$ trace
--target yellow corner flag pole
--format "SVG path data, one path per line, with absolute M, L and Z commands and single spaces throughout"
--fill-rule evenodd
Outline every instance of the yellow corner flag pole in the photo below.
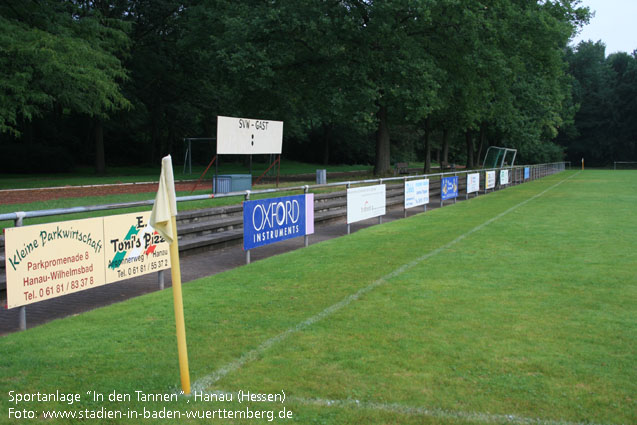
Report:
M 177 231 L 176 219 L 177 211 L 171 155 L 169 155 L 162 159 L 162 166 L 158 190 L 150 220 L 151 225 L 170 245 L 171 272 L 176 326 L 181 383 L 183 394 L 191 394 L 190 381 L 183 305 Z

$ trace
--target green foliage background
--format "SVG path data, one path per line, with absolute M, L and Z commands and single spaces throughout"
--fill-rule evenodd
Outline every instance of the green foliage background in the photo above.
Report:
M 156 163 L 164 153 L 183 159 L 185 137 L 214 137 L 217 115 L 253 117 L 285 121 L 284 154 L 289 158 L 313 163 L 373 163 L 377 174 L 386 173 L 393 162 L 423 160 L 427 172 L 432 160 L 475 166 L 490 144 L 519 148 L 519 161 L 528 163 L 563 159 L 565 150 L 569 157 L 592 156 L 599 162 L 635 154 L 635 129 L 628 122 L 635 109 L 635 55 L 621 54 L 604 59 L 602 44 L 585 43 L 572 50 L 567 44 L 579 27 L 587 23 L 590 12 L 575 0 L 528 1 L 506 0 L 396 0 L 389 2 L 362 0 L 235 1 L 227 0 L 41 0 L 0 4 L 0 143 L 10 162 L 3 172 L 66 171 L 90 163 L 102 175 L 108 166 Z M 194 158 L 205 165 L 213 154 L 202 146 Z

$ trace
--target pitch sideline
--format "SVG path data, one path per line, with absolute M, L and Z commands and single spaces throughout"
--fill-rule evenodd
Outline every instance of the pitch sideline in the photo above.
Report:
M 320 321 L 347 306 L 357 299 L 393 278 L 398 276 L 411 268 L 449 248 L 490 224 L 522 206 L 541 196 L 582 172 L 578 172 L 563 179 L 539 193 L 513 206 L 445 244 L 398 268 L 332 305 L 315 315 L 310 317 L 277 335 L 266 340 L 255 348 L 246 352 L 236 359 L 218 369 L 212 373 L 201 378 L 194 382 L 192 386 L 192 391 L 203 392 L 228 374 L 239 369 L 244 365 L 256 359 L 264 352 L 276 344 L 285 340 L 290 336 Z

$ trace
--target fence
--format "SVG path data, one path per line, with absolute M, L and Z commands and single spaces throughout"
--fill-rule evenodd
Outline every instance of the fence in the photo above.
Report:
M 177 202 L 199 201 L 213 198 L 234 197 L 242 197 L 248 201 L 252 195 L 261 194 L 274 194 L 280 192 L 298 192 L 307 193 L 311 190 L 338 187 L 350 188 L 355 186 L 393 182 L 406 182 L 410 180 L 427 178 L 442 181 L 443 177 L 456 176 L 460 177 L 469 174 L 480 173 L 480 185 L 482 193 L 487 193 L 486 184 L 486 172 L 508 170 L 510 178 L 507 185 L 514 185 L 560 172 L 571 166 L 569 161 L 523 166 L 455 171 L 394 177 L 380 178 L 310 185 L 304 185 L 289 187 L 225 193 L 210 195 L 198 195 L 177 197 Z M 153 206 L 154 200 L 141 201 L 92 206 L 19 212 L 0 214 L 0 221 L 13 220 L 16 227 L 23 226 L 25 219 L 40 217 L 58 216 L 67 214 L 93 212 L 149 206 Z M 26 307 L 21 306 L 19 316 L 19 326 L 21 330 L 26 329 Z M 163 271 L 159 271 L 158 276 L 159 289 L 163 289 L 164 283 Z M 465 182 L 465 200 L 470 196 Z M 0 289 L 5 289 L 6 281 L 0 281 Z M 500 181 L 491 190 L 501 189 Z M 250 254 L 247 250 L 246 255 L 246 261 L 249 262 Z M 382 224 L 382 216 L 378 216 L 378 222 Z M 308 243 L 307 236 L 305 236 L 305 247 Z M 0 266 L 4 268 L 4 257 Z M 350 233 L 350 225 L 348 224 L 347 233 Z M 442 196 L 439 205 L 443 206 Z M 455 204 L 456 197 L 452 200 Z M 458 187 L 459 192 L 462 187 Z
M 628 164 L 634 168 L 632 169 L 637 168 L 637 161 L 614 161 L 614 165 L 612 169 L 617 170 L 617 165 L 620 164 L 620 170 L 622 166 L 628 166 Z

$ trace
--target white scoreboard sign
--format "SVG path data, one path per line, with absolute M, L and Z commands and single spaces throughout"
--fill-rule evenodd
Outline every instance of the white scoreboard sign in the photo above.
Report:
M 283 122 L 279 121 L 263 120 L 218 116 L 217 125 L 217 154 L 280 154 L 282 150 Z

